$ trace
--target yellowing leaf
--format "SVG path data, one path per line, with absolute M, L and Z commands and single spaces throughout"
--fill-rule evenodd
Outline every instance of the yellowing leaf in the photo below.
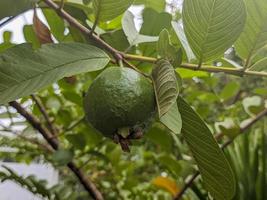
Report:
M 155 178 L 152 182 L 152 184 L 158 187 L 166 190 L 174 196 L 180 191 L 180 190 L 177 185 L 175 181 L 171 180 L 172 179 L 165 177 L 159 176 Z

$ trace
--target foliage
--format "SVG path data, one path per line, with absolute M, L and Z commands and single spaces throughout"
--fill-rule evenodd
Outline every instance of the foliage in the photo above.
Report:
M 12 39 L 12 32 L 3 31 L 3 41 L 0 45 L 0 148 L 0 159 L 6 162 L 37 163 L 48 163 L 58 170 L 60 178 L 59 184 L 48 188 L 46 183 L 31 176 L 27 177 L 20 176 L 7 167 L 0 174 L 1 181 L 11 180 L 26 188 L 33 193 L 48 199 L 88 199 L 90 194 L 82 187 L 81 175 L 73 170 L 73 165 L 100 191 L 105 199 L 180 199 L 201 199 L 214 198 L 218 200 L 243 199 L 266 199 L 266 123 L 262 118 L 267 114 L 266 105 L 267 90 L 266 85 L 266 14 L 267 3 L 262 0 L 184 0 L 182 10 L 174 1 L 169 4 L 162 0 L 122 0 L 118 1 L 104 0 L 28 1 L 24 0 L 17 4 L 12 1 L 1 1 L 0 7 L 1 28 L 5 29 L 5 24 L 18 15 L 27 10 L 37 8 L 43 13 L 45 19 L 40 20 L 36 11 L 33 17 L 33 23 L 24 25 L 23 32 L 26 44 L 16 44 Z M 130 67 L 153 81 L 157 105 L 157 119 L 141 139 L 133 141 L 130 153 L 124 153 L 116 143 L 98 133 L 84 118 L 83 97 L 94 79 L 102 72 L 116 63 L 122 67 Z M 142 24 L 138 27 L 136 14 L 132 10 L 134 5 L 143 5 L 140 17 Z M 199 169 L 201 177 L 188 186 L 187 179 Z M 23 105 L 22 110 L 16 109 L 9 102 L 16 101 Z M 49 133 L 50 137 L 40 137 L 40 133 Z M 23 118 L 27 112 L 35 117 Z M 50 147 L 51 141 L 56 141 L 56 145 Z

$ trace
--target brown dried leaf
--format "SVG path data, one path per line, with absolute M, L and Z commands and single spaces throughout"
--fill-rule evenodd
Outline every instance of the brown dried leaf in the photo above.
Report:
M 34 30 L 38 39 L 39 40 L 41 44 L 53 43 L 52 36 L 51 38 L 51 33 L 47 26 L 39 19 L 37 13 L 35 9 L 34 11 L 33 20 L 33 24 Z

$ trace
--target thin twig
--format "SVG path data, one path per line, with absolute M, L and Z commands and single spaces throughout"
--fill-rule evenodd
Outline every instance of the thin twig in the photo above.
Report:
M 46 140 L 51 146 L 54 150 L 57 150 L 59 146 L 58 140 L 54 138 L 53 137 L 52 133 L 44 126 L 42 124 L 36 117 L 24 109 L 18 102 L 14 101 L 9 103 L 9 105 L 16 109 L 18 113 L 20 113 L 35 129 L 39 131 Z M 70 170 L 75 174 L 80 181 L 80 182 L 93 198 L 97 200 L 102 200 L 104 199 L 102 195 L 91 180 L 78 168 L 74 162 L 69 162 L 67 165 Z
M 29 138 L 25 136 L 20 133 L 13 130 L 12 129 L 1 124 L 0 125 L 3 128 L 0 131 L 2 131 L 6 132 L 11 133 L 24 140 L 25 141 L 38 146 L 41 149 L 43 149 L 49 152 L 53 152 L 53 148 L 52 150 L 51 146 L 45 145 L 47 144 L 42 143 L 38 140 L 33 138 Z
M 265 116 L 267 115 L 267 108 L 254 117 L 247 123 L 244 126 L 240 127 L 240 130 L 239 135 L 243 134 L 244 133 L 252 126 L 261 119 Z M 181 190 L 175 197 L 174 199 L 176 200 L 180 200 L 186 191 L 186 190 L 190 188 L 196 178 L 200 175 L 199 171 L 197 171 L 185 184 L 183 188 Z M 220 147 L 223 149 L 224 149 L 231 144 L 234 140 L 235 139 L 231 139 L 227 141 Z M 220 139 L 223 135 L 223 133 L 221 133 L 215 136 L 216 139 Z
M 0 28 L 1 28 L 5 25 L 10 22 L 18 16 L 13 16 L 11 17 L 10 17 L 2 22 L 1 24 L 0 22 Z
M 55 10 L 58 14 L 60 16 L 64 19 L 72 26 L 76 28 L 89 37 L 93 40 L 99 45 L 114 56 L 117 59 L 115 60 L 121 59 L 121 55 L 119 51 L 115 49 L 111 46 L 105 42 L 98 36 L 94 34 L 91 34 L 91 30 L 86 27 L 80 23 L 68 13 L 65 10 L 61 9 L 60 8 L 58 5 L 51 0 L 44 0 L 45 3 L 51 8 Z
M 31 95 L 31 96 L 33 100 L 36 104 L 38 108 L 42 114 L 46 121 L 49 129 L 53 135 L 56 135 L 58 131 L 57 130 L 55 126 L 54 126 L 52 121 L 50 119 L 45 107 L 42 102 L 40 98 L 39 97 L 35 95 Z

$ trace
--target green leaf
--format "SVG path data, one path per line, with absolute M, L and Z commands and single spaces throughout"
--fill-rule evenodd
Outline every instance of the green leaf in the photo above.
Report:
M 126 11 L 124 15 L 122 20 L 122 24 L 123 30 L 131 46 L 141 43 L 150 42 L 156 42 L 158 39 L 158 37 L 152 36 L 143 35 L 139 33 L 136 29 L 134 22 L 134 16 L 130 11 Z
M 194 71 L 182 68 L 179 68 L 175 70 L 180 74 L 181 78 L 186 79 L 190 79 L 194 77 L 207 77 L 210 75 L 206 72 L 198 71 Z
M 127 39 L 127 38 L 124 33 L 123 30 L 119 29 L 114 31 L 105 33 L 101 35 L 101 39 L 102 38 L 109 44 L 116 49 L 121 51 L 125 51 L 129 46 L 130 45 Z
M 267 23 L 266 25 L 267 17 L 267 5 L 265 0 L 256 0 L 258 1 L 250 0 L 244 0 L 245 4 L 246 2 L 248 17 L 247 15 L 247 19 L 244 30 L 240 37 L 237 41 L 235 46 L 238 54 L 244 58 L 247 59 L 246 65 L 248 66 L 251 58 L 255 53 L 267 44 Z
M 253 117 L 264 109 L 264 103 L 263 99 L 259 96 L 253 96 L 251 97 L 247 97 L 243 99 L 242 104 L 244 108 L 244 109 L 249 115 Z
M 176 68 L 180 66 L 182 62 L 182 52 L 180 48 L 177 52 L 175 48 L 175 47 L 171 45 L 168 31 L 166 30 L 168 29 L 163 29 L 160 34 L 159 36 L 158 45 L 158 52 L 161 57 L 165 59 L 166 59 L 172 63 L 175 67 Z
M 231 82 L 225 85 L 225 86 L 219 95 L 220 98 L 225 101 L 228 100 L 238 93 L 238 92 L 240 88 L 240 84 L 237 82 Z
M 93 6 L 95 13 L 96 19 L 100 20 L 101 21 L 106 21 L 111 20 L 118 16 L 122 14 L 130 7 L 134 0 L 115 0 L 117 1 L 111 0 L 93 0 Z
M 249 70 L 254 71 L 267 71 L 267 58 L 264 58 L 260 60 L 253 64 L 249 69 Z
M 0 20 L 6 17 L 15 16 L 31 8 L 33 8 L 33 5 L 38 1 L 36 0 L 1 0 L 0 3 Z
M 26 42 L 31 43 L 34 49 L 35 49 L 39 48 L 41 44 L 40 43 L 40 42 L 37 37 L 34 31 L 33 25 L 26 25 L 23 27 L 23 31 L 24 37 L 26 41 Z
M 232 170 L 223 152 L 218 145 L 209 129 L 200 117 L 183 99 L 179 97 L 178 100 L 178 105 L 182 118 L 182 133 L 185 139 L 191 150 L 193 155 L 196 160 L 199 170 L 202 176 L 203 181 L 206 188 L 216 200 L 231 200 L 235 193 L 235 178 Z
M 64 35 L 65 27 L 64 22 L 57 14 L 54 10 L 50 9 L 43 9 L 42 11 L 47 21 L 50 28 L 50 30 L 53 35 L 58 41 L 62 41 L 64 40 L 66 36 Z
M 168 58 L 168 51 L 170 47 L 170 43 L 169 34 L 167 30 L 165 29 L 163 29 L 160 34 L 159 36 L 158 45 L 158 54 L 163 58 Z
M 225 120 L 220 122 L 216 122 L 215 125 L 216 132 L 220 133 L 224 133 L 222 134 L 229 136 L 227 137 L 233 138 L 237 136 L 240 132 L 240 128 L 238 124 L 231 118 L 226 118 Z
M 63 166 L 69 163 L 73 159 L 74 155 L 72 151 L 63 149 L 60 149 L 55 152 L 54 152 L 52 156 L 52 160 L 57 164 L 61 166 Z
M 196 57 L 193 52 L 190 46 L 186 37 L 183 29 L 180 23 L 173 21 L 172 24 L 172 26 L 179 40 L 182 45 L 184 50 L 185 50 L 187 57 L 187 58 L 189 62 L 196 59 Z
M 172 106 L 176 101 L 179 91 L 178 82 L 176 76 L 175 71 L 171 64 L 168 61 L 164 60 L 159 60 L 156 65 L 153 69 L 152 74 L 153 83 L 154 85 L 157 104 L 159 116 L 160 118 L 170 110 Z
M 169 154 L 168 155 L 166 154 L 162 154 L 164 155 L 160 155 L 158 159 L 162 164 L 162 165 L 166 166 L 167 169 L 171 172 L 178 177 L 179 177 L 179 176 L 181 172 L 182 168 L 179 162 L 176 158 Z
M 158 36 L 163 29 L 165 29 L 170 30 L 171 26 L 172 15 L 168 14 L 170 13 L 162 12 L 160 13 L 150 8 L 145 8 L 147 9 L 144 9 L 142 14 L 143 18 L 143 23 L 140 32 L 141 34 L 153 36 Z
M 207 61 L 217 58 L 223 54 L 234 43 L 241 33 L 244 27 L 245 22 L 246 18 L 246 9 L 243 0 L 205 0 L 207 1 L 199 0 L 185 0 L 183 4 L 183 11 L 182 15 L 185 33 L 186 36 L 193 51 L 201 63 Z
M 145 135 L 145 139 L 146 138 L 151 141 L 155 144 L 160 148 L 160 151 L 164 151 L 170 153 L 170 154 L 173 153 L 173 139 L 171 134 L 168 134 L 168 130 L 160 123 L 154 123 L 152 127 L 148 131 Z M 164 136 L 164 137 L 161 136 L 165 135 Z
M 174 103 L 171 107 L 169 111 L 164 115 L 160 118 L 160 121 L 169 129 L 173 132 L 173 133 L 178 134 L 181 132 L 182 125 L 182 121 L 180 113 L 178 109 L 178 107 L 176 103 Z
M 109 61 L 109 56 L 101 50 L 93 46 L 84 44 L 74 43 L 63 43 L 59 44 L 50 44 L 44 45 L 38 50 L 34 51 L 29 44 L 22 44 L 7 50 L 0 55 L 0 105 L 8 102 L 31 94 L 48 85 L 61 79 L 61 78 L 70 76 L 81 73 L 103 69 Z

